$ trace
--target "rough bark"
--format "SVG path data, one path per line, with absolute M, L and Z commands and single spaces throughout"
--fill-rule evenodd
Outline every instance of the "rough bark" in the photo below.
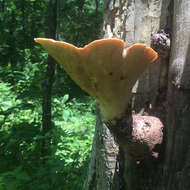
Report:
M 164 171 L 166 183 L 165 189 L 170 190 L 185 190 L 190 189 L 190 135 L 190 57 L 189 59 L 190 51 L 190 1 L 186 0 L 175 0 L 174 2 L 173 11 L 174 9 L 173 18 L 172 43 L 171 56 L 169 65 L 168 94 L 167 101 L 168 99 L 168 107 L 167 130 L 167 142 L 165 162 L 164 166 L 165 172 Z
M 105 124 L 98 121 L 96 127 L 100 132 L 95 134 L 93 148 L 93 153 L 86 183 L 93 182 L 92 186 L 84 186 L 86 190 L 96 189 L 97 190 L 105 190 L 109 189 L 120 190 L 171 190 L 175 189 L 184 190 L 190 189 L 190 142 L 189 138 L 190 132 L 190 77 L 189 73 L 190 69 L 190 61 L 188 56 L 190 53 L 190 47 L 189 43 L 190 37 L 190 2 L 187 0 L 164 0 L 141 0 L 137 1 L 133 0 L 105 0 L 104 9 L 105 15 L 103 29 L 103 34 L 104 38 L 119 38 L 124 40 L 128 46 L 137 42 L 144 43 L 154 48 L 159 54 L 159 59 L 143 75 L 134 87 L 134 96 L 132 102 L 132 107 L 138 115 L 156 116 L 162 121 L 165 127 L 164 131 L 165 137 L 162 145 L 157 148 L 159 155 L 157 159 L 152 157 L 148 159 L 137 161 L 126 152 L 123 152 L 121 147 L 116 146 L 112 146 L 112 163 L 114 163 L 111 168 L 105 166 L 109 165 L 109 161 L 105 153 L 109 151 L 109 147 L 105 148 L 106 143 L 116 144 L 112 135 L 107 132 Z M 101 151 L 104 151 L 103 157 L 98 154 L 97 145 L 101 136 L 105 136 L 106 130 L 106 137 L 101 143 Z M 111 186 L 102 186 L 106 179 Z M 170 54 L 170 37 L 172 40 L 171 57 Z M 103 164 L 101 168 L 96 167 L 99 162 Z M 109 179 L 107 175 L 110 171 L 113 172 Z M 101 172 L 102 177 L 98 178 L 98 172 Z
M 99 189 L 111 189 L 113 185 L 113 180 L 115 172 L 116 169 L 117 171 L 117 163 L 118 147 L 114 140 L 114 139 L 109 130 L 105 125 L 102 120 L 99 110 L 97 112 L 97 120 L 95 133 L 93 142 L 93 146 L 90 164 L 89 165 L 89 170 L 87 178 L 84 185 L 84 189 L 94 190 Z

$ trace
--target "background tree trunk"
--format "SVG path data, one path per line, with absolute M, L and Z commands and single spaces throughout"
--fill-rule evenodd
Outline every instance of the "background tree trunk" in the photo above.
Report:
M 52 90 L 54 78 L 55 68 L 55 62 L 52 57 L 48 56 L 47 65 L 47 69 L 45 77 L 42 85 L 43 93 L 42 112 L 43 113 L 42 118 L 42 135 L 45 136 L 51 130 L 53 126 L 51 118 L 51 104 Z M 46 21 L 48 24 L 48 31 L 47 35 L 49 39 L 50 38 L 55 39 L 56 37 L 57 17 L 57 0 L 49 0 L 48 13 L 47 21 Z M 44 156 L 44 157 L 50 154 L 50 147 L 49 145 L 51 140 L 49 138 L 45 137 L 44 138 L 42 144 L 42 156 Z
M 190 60 L 188 56 L 190 53 L 190 47 L 189 43 L 190 37 L 190 2 L 187 0 L 141 0 L 137 1 L 133 0 L 104 0 L 104 14 L 103 38 L 116 38 L 123 39 L 128 46 L 138 42 L 143 43 L 154 48 L 159 54 L 159 59 L 143 75 L 136 84 L 133 90 L 135 94 L 132 101 L 133 108 L 137 114 L 156 116 L 160 118 L 164 125 L 164 140 L 162 145 L 158 148 L 160 156 L 156 159 L 151 159 L 147 161 L 143 161 L 139 163 L 131 159 L 129 155 L 123 155 L 106 126 L 103 123 L 99 114 L 98 114 L 91 161 L 89 168 L 88 177 L 84 186 L 84 190 L 106 190 L 110 189 L 119 190 L 155 190 L 159 189 L 168 190 L 185 190 L 190 189 L 190 118 Z M 169 36 L 165 33 L 169 33 L 172 40 L 171 53 L 170 52 L 170 41 Z

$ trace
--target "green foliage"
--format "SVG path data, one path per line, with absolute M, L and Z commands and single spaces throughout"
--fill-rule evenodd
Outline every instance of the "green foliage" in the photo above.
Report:
M 42 86 L 47 65 L 45 63 L 47 59 L 47 54 L 33 40 L 34 37 L 45 37 L 48 29 L 47 24 L 48 6 L 49 0 L 0 0 L 0 26 L 1 30 L 0 41 L 0 125 L 0 190 L 31 190 L 35 189 L 40 190 L 63 190 L 82 189 L 82 185 L 85 177 L 90 154 L 95 122 L 95 110 L 94 101 L 90 98 L 78 87 L 73 83 L 66 73 L 57 66 L 53 91 L 52 112 L 53 129 L 44 135 L 42 132 Z M 95 1 L 87 0 L 71 0 L 67 1 L 60 1 L 60 9 L 58 18 L 59 38 L 67 42 L 72 43 L 78 46 L 82 46 L 98 38 L 99 32 L 99 27 L 102 21 L 102 10 L 103 0 L 99 1 L 99 7 L 95 7 Z M 50 155 L 42 156 L 42 151 L 45 145 L 50 151 Z M 43 144 L 44 140 L 49 140 L 50 144 Z
M 101 27 L 100 26 L 102 22 L 102 12 L 103 0 L 99 1 L 99 7 L 96 7 L 95 2 L 96 1 L 86 0 L 73 0 L 69 1 L 61 1 L 61 7 L 63 7 L 61 11 L 60 18 L 60 19 L 65 21 L 60 23 L 60 28 L 64 31 L 61 35 L 61 39 L 70 43 L 74 44 L 78 46 L 83 46 L 87 44 L 95 39 L 99 38 L 99 35 Z
M 40 101 L 23 102 L 19 99 L 17 99 L 9 84 L 5 83 L 0 83 L 0 89 L 2 93 L 0 97 L 0 117 L 0 164 L 0 189 L 8 190 L 41 189 L 56 189 L 58 190 L 62 188 L 67 189 L 81 189 L 86 174 L 86 170 L 90 153 L 95 121 L 94 106 L 94 102 L 88 97 L 83 98 L 83 100 L 69 100 L 68 94 L 61 98 L 57 97 L 53 99 L 53 121 L 55 125 L 54 129 L 45 136 L 45 137 L 41 135 L 41 120 L 40 116 L 41 110 L 39 109 Z M 41 157 L 41 143 L 43 138 L 51 138 L 52 142 L 50 147 L 52 154 L 45 158 Z M 46 161 L 44 164 L 44 158 Z
M 41 81 L 46 68 L 45 64 L 41 64 L 46 60 L 47 54 L 43 52 L 42 48 L 35 44 L 33 40 L 36 37 L 45 37 L 48 30 L 46 22 L 47 24 L 48 4 L 48 0 L 22 0 L 24 1 L 16 0 L 1 0 L 0 5 L 0 29 L 1 27 L 0 44 L 0 80 L 11 83 L 13 85 L 17 85 L 20 95 L 24 97 L 28 94 L 27 88 L 33 88 L 34 95 L 38 97 L 41 92 L 41 84 L 37 83 Z M 88 0 L 82 1 L 75 0 L 67 1 L 60 1 L 58 17 L 58 25 L 59 31 L 58 35 L 59 39 L 72 43 L 78 46 L 83 46 L 96 39 L 99 38 L 100 28 L 102 21 L 102 12 L 103 0 L 99 1 L 99 7 L 96 8 L 95 1 Z M 67 93 L 72 97 L 80 96 L 84 94 L 72 81 L 65 72 L 57 67 L 56 71 L 58 76 L 55 79 L 55 89 L 54 87 L 55 94 L 59 93 L 61 95 Z M 34 73 L 34 68 L 37 71 Z
M 55 124 L 59 126 L 62 133 L 60 137 L 62 141 L 56 145 L 58 145 L 55 154 L 58 160 L 64 160 L 65 165 L 64 169 L 59 171 L 64 175 L 64 181 L 67 182 L 63 185 L 64 189 L 81 189 L 86 173 L 86 168 L 88 163 L 89 155 L 91 148 L 94 129 L 95 124 L 94 101 L 90 100 L 89 102 L 89 97 L 81 102 L 74 100 L 68 102 L 64 104 L 62 114 L 58 115 L 57 113 L 60 113 L 60 108 L 59 104 L 64 102 L 66 99 L 64 95 L 62 101 L 58 99 L 54 99 L 53 108 L 53 115 L 55 119 L 56 117 Z
M 0 25 L 1 29 L 0 42 L 1 40 L 0 49 L 0 60 L 1 64 L 5 66 L 11 64 L 12 68 L 19 67 L 22 71 L 23 63 L 23 49 L 31 49 L 34 45 L 33 38 L 39 35 L 39 33 L 44 33 L 48 28 L 44 25 L 47 9 L 47 5 L 48 1 L 46 0 L 35 1 L 29 0 L 22 0 L 24 1 L 17 0 L 11 1 L 13 0 L 1 0 L 0 5 Z

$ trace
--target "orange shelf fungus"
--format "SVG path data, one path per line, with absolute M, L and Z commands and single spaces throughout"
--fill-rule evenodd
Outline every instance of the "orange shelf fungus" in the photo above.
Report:
M 158 56 L 156 52 L 152 49 L 143 44 L 135 44 L 128 48 L 122 40 L 116 39 L 107 39 L 97 40 L 87 45 L 82 48 L 78 48 L 68 43 L 44 38 L 36 38 L 35 41 L 43 46 L 48 52 L 65 70 L 78 85 L 96 99 L 99 105 L 103 119 L 107 126 L 110 130 L 123 150 L 127 152 L 137 160 L 142 159 L 148 156 L 152 156 L 157 157 L 158 153 L 155 150 L 156 145 L 162 143 L 163 135 L 162 129 L 163 125 L 158 117 L 146 116 L 131 115 L 131 112 L 128 107 L 132 93 L 132 88 L 139 77 L 152 62 L 156 60 Z
M 48 52 L 65 70 L 79 86 L 97 100 L 103 117 L 105 121 L 110 121 L 121 117 L 126 111 L 131 95 L 132 88 L 138 78 L 152 62 L 156 60 L 158 56 L 156 52 L 152 49 L 143 44 L 135 44 L 128 48 L 122 40 L 116 39 L 108 39 L 96 40 L 82 48 L 78 48 L 68 43 L 44 38 L 35 38 L 36 42 L 41 44 Z

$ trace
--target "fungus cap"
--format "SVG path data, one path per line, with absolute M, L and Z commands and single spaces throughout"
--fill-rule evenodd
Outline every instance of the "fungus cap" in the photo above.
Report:
M 78 85 L 96 99 L 100 107 L 104 120 L 111 120 L 115 118 L 119 118 L 125 112 L 131 96 L 131 91 L 133 86 L 137 80 L 141 73 L 143 73 L 150 63 L 157 59 L 158 55 L 153 49 L 147 47 L 143 44 L 135 44 L 128 48 L 122 40 L 116 39 L 107 39 L 97 40 L 87 45 L 82 48 L 78 48 L 71 44 L 65 42 L 57 41 L 51 39 L 39 38 L 35 38 L 36 42 L 41 44 L 48 52 L 65 70 Z

